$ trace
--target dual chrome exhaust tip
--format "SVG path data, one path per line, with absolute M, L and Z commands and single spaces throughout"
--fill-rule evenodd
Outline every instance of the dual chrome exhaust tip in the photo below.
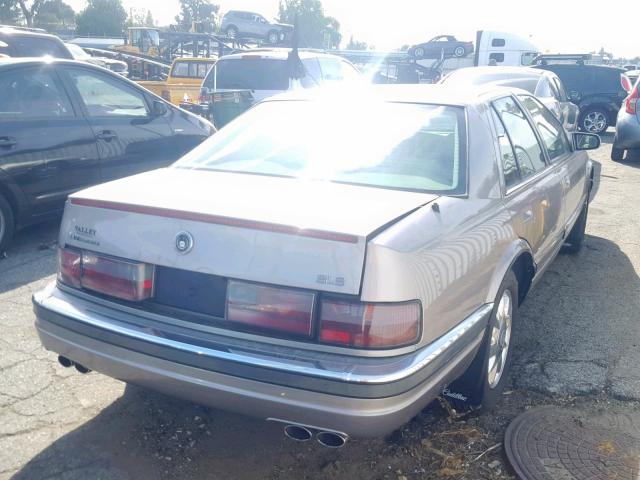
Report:
M 75 367 L 75 368 L 79 373 L 84 374 L 91 372 L 91 370 L 78 363 L 75 362 L 66 357 L 62 356 L 58 356 L 58 360 L 59 364 L 65 368 Z
M 340 448 L 344 446 L 348 440 L 348 436 L 342 433 L 332 431 L 320 430 L 315 434 L 318 442 L 325 447 L 330 448 Z M 314 435 L 314 431 L 306 426 L 291 424 L 284 426 L 284 432 L 287 437 L 295 441 L 302 442 L 310 440 Z

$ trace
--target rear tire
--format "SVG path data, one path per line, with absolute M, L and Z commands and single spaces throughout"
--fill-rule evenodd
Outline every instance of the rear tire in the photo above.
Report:
M 565 246 L 563 248 L 564 252 L 571 254 L 576 254 L 583 248 L 588 212 L 589 203 L 587 199 L 580 214 L 566 240 Z
M 610 124 L 608 113 L 603 109 L 599 107 L 591 107 L 584 111 L 580 116 L 579 125 L 580 129 L 588 133 L 601 134 L 605 132 Z
M 518 282 L 514 272 L 510 270 L 504 279 L 496 297 L 493 310 L 479 350 L 467 371 L 447 388 L 448 392 L 443 395 L 458 411 L 479 407 L 483 410 L 489 410 L 494 407 L 501 397 L 508 380 L 511 364 L 514 325 L 517 324 L 518 310 Z
M 10 205 L 1 193 L 0 196 L 0 259 L 9 246 L 13 238 L 15 231 L 15 221 L 13 211 Z
M 280 37 L 278 32 L 274 30 L 271 30 L 267 35 L 267 42 L 274 45 L 278 43 L 279 43 L 279 39 Z
M 226 36 L 232 39 L 236 39 L 238 35 L 238 29 L 234 26 L 228 26 L 225 32 Z
M 616 148 L 616 146 L 612 147 L 611 155 L 611 159 L 614 161 L 618 162 L 623 160 L 625 150 L 620 148 Z

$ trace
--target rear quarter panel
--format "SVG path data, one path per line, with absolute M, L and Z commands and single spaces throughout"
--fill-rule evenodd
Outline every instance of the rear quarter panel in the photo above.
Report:
M 510 212 L 504 207 L 493 130 L 489 123 L 488 113 L 484 107 L 477 110 L 468 110 L 469 194 L 464 198 L 442 197 L 436 201 L 438 208 L 434 209 L 433 204 L 427 205 L 380 234 L 369 242 L 365 263 L 362 293 L 363 301 L 403 301 L 420 299 L 423 309 L 423 335 L 420 345 L 428 344 L 453 328 L 482 305 L 493 301 L 505 273 L 519 253 L 526 249 L 526 243 L 519 239 L 514 231 Z

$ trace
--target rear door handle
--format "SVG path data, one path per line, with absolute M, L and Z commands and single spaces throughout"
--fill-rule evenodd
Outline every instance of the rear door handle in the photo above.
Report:
M 15 138 L 11 137 L 0 137 L 0 148 L 10 148 L 16 145 L 17 144 L 17 140 Z
M 117 138 L 117 134 L 113 131 L 109 130 L 103 130 L 96 135 L 97 138 L 102 140 L 109 141 L 113 140 L 113 139 Z

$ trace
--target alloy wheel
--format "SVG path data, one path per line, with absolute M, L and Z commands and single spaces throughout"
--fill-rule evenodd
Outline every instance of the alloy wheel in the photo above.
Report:
M 606 129 L 607 125 L 607 119 L 603 112 L 598 111 L 594 111 L 589 113 L 584 117 L 583 122 L 583 126 L 586 131 L 592 133 L 600 133 Z
M 507 289 L 503 293 L 496 310 L 491 328 L 490 337 L 489 356 L 487 364 L 487 377 L 490 388 L 495 388 L 499 383 L 504 372 L 509 351 L 512 330 L 513 308 L 513 303 L 511 291 Z

